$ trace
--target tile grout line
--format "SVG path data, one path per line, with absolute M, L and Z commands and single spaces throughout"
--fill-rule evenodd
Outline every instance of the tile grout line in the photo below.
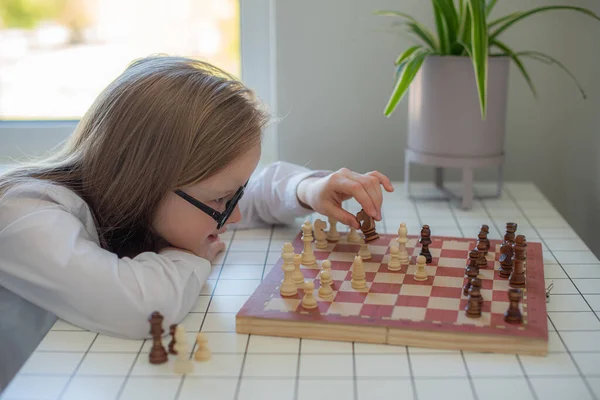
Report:
M 64 395 L 65 393 L 68 389 L 73 379 L 79 370 L 89 352 L 89 351 L 94 344 L 97 339 L 99 335 L 97 332 L 90 344 L 84 353 L 76 368 L 75 368 L 59 394 L 56 398 L 61 399 Z M 140 345 L 140 349 L 141 351 L 141 347 Z
M 545 240 L 540 234 L 539 231 L 528 217 L 527 217 L 522 208 L 518 203 L 512 193 L 507 188 L 507 194 L 515 204 L 518 209 L 523 213 L 524 217 L 531 226 L 536 233 L 540 240 L 546 247 L 550 253 L 556 260 L 558 264 L 569 279 L 577 291 L 589 308 L 600 322 L 600 317 L 595 313 L 593 308 L 577 286 L 575 284 L 570 276 L 566 271 L 563 266 L 554 255 L 554 252 L 550 249 Z
M 296 368 L 296 373 L 294 385 L 294 399 L 298 399 L 299 391 L 299 386 L 301 362 L 301 356 L 302 350 L 301 352 L 302 344 L 302 338 L 299 338 L 299 342 L 298 351 L 297 353 L 298 357 Z
M 464 366 L 467 374 L 467 378 L 472 391 L 474 400 L 478 400 L 479 398 L 477 392 L 475 388 L 475 385 L 468 366 L 463 350 L 460 350 L 461 359 L 463 360 Z
M 413 398 L 414 400 L 418 400 L 418 395 L 417 391 L 415 378 L 410 355 L 410 351 L 408 346 L 404 346 L 406 352 L 408 364 L 408 369 L 409 367 L 411 385 L 413 390 Z
M 358 386 L 357 375 L 356 358 L 355 347 L 355 343 L 353 340 L 352 345 L 352 353 L 353 373 L 353 398 L 354 400 L 358 400 Z
M 525 369 L 519 354 L 515 355 L 521 369 L 522 373 L 525 378 L 527 384 L 534 399 L 535 400 L 539 400 L 539 398 L 527 373 Z
M 251 335 L 248 335 L 245 350 L 243 354 L 242 363 L 241 363 L 239 375 L 236 384 L 236 386 L 233 399 L 236 400 L 239 398 L 241 387 L 243 376 L 243 374 L 248 353 L 249 344 L 251 339 Z

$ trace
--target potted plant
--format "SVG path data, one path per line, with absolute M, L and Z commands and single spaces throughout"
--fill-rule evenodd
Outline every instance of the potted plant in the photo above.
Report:
M 521 59 L 527 57 L 560 67 L 572 77 L 585 99 L 585 93 L 571 72 L 560 62 L 551 56 L 535 51 L 515 51 L 499 37 L 513 25 L 533 15 L 550 10 L 566 10 L 578 12 L 600 20 L 596 14 L 584 8 L 572 6 L 546 6 L 524 11 L 519 11 L 494 19 L 489 17 L 498 0 L 431 0 L 436 33 L 406 13 L 398 11 L 375 11 L 376 15 L 399 17 L 409 30 L 421 42 L 404 50 L 395 60 L 396 74 L 395 85 L 383 113 L 389 117 L 407 92 L 409 93 L 408 116 L 408 130 L 405 171 L 405 182 L 409 181 L 408 165 L 410 161 L 438 166 L 437 183 L 441 187 L 441 167 L 465 168 L 465 182 L 472 181 L 472 168 L 495 165 L 502 165 L 504 158 L 505 122 L 509 64 L 512 60 L 535 95 L 535 87 Z

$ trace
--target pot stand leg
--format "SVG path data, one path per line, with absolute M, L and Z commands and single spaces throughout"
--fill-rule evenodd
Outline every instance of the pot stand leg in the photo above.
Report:
M 411 160 L 410 158 L 407 154 L 405 157 L 404 174 L 405 194 L 409 199 L 410 197 L 410 166 Z
M 442 189 L 443 187 L 444 170 L 443 167 L 436 167 L 435 170 L 435 185 L 438 189 Z
M 462 208 L 466 210 L 472 208 L 473 198 L 473 168 L 463 168 L 463 191 Z

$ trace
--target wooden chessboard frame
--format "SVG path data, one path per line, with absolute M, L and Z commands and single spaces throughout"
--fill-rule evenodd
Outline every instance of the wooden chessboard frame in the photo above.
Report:
M 302 312 L 272 313 L 263 311 L 265 302 L 278 288 L 283 279 L 282 258 L 278 260 L 270 272 L 236 315 L 236 332 L 246 334 L 327 340 L 410 346 L 440 349 L 545 356 L 548 351 L 548 334 L 542 248 L 539 242 L 527 242 L 526 283 L 522 304 L 526 317 L 526 324 L 519 328 L 505 330 L 466 324 L 460 326 L 460 331 L 448 324 L 426 321 L 396 320 L 391 324 L 376 317 L 348 322 L 351 318 L 340 316 L 324 316 L 308 310 Z M 368 245 L 386 244 L 395 239 L 398 235 L 380 234 L 380 238 Z M 304 248 L 300 232 L 292 243 L 297 254 Z M 441 240 L 467 241 L 476 239 L 452 237 L 440 237 Z M 315 248 L 316 259 L 321 262 L 326 256 Z M 319 269 L 313 269 L 314 275 L 305 276 L 306 279 L 314 279 Z M 491 246 L 500 246 L 501 241 L 491 240 Z M 414 266 L 416 256 L 412 255 L 410 262 Z M 315 295 L 318 301 L 324 301 L 318 297 L 315 284 Z M 302 297 L 302 290 L 298 289 L 298 298 Z M 345 234 L 341 233 L 340 243 L 344 240 Z M 303 267 L 303 272 L 312 270 Z M 464 265 L 468 265 L 468 255 Z M 408 238 L 416 239 L 415 235 Z

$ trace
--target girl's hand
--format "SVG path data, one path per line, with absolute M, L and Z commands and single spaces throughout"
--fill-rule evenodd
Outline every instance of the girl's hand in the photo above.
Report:
M 342 209 L 342 202 L 354 197 L 367 214 L 377 221 L 381 221 L 382 192 L 381 185 L 389 192 L 395 191 L 390 181 L 386 176 L 376 171 L 365 174 L 360 174 L 343 168 L 323 178 L 307 178 L 298 185 L 297 196 L 300 202 L 317 212 L 349 226 L 360 229 L 360 224 L 356 216 Z
M 215 241 L 209 244 L 204 246 L 196 252 L 187 249 L 171 246 L 161 249 L 161 251 L 172 250 L 183 251 L 188 253 L 205 259 L 212 263 L 219 253 L 225 249 L 225 244 L 220 238 Z

